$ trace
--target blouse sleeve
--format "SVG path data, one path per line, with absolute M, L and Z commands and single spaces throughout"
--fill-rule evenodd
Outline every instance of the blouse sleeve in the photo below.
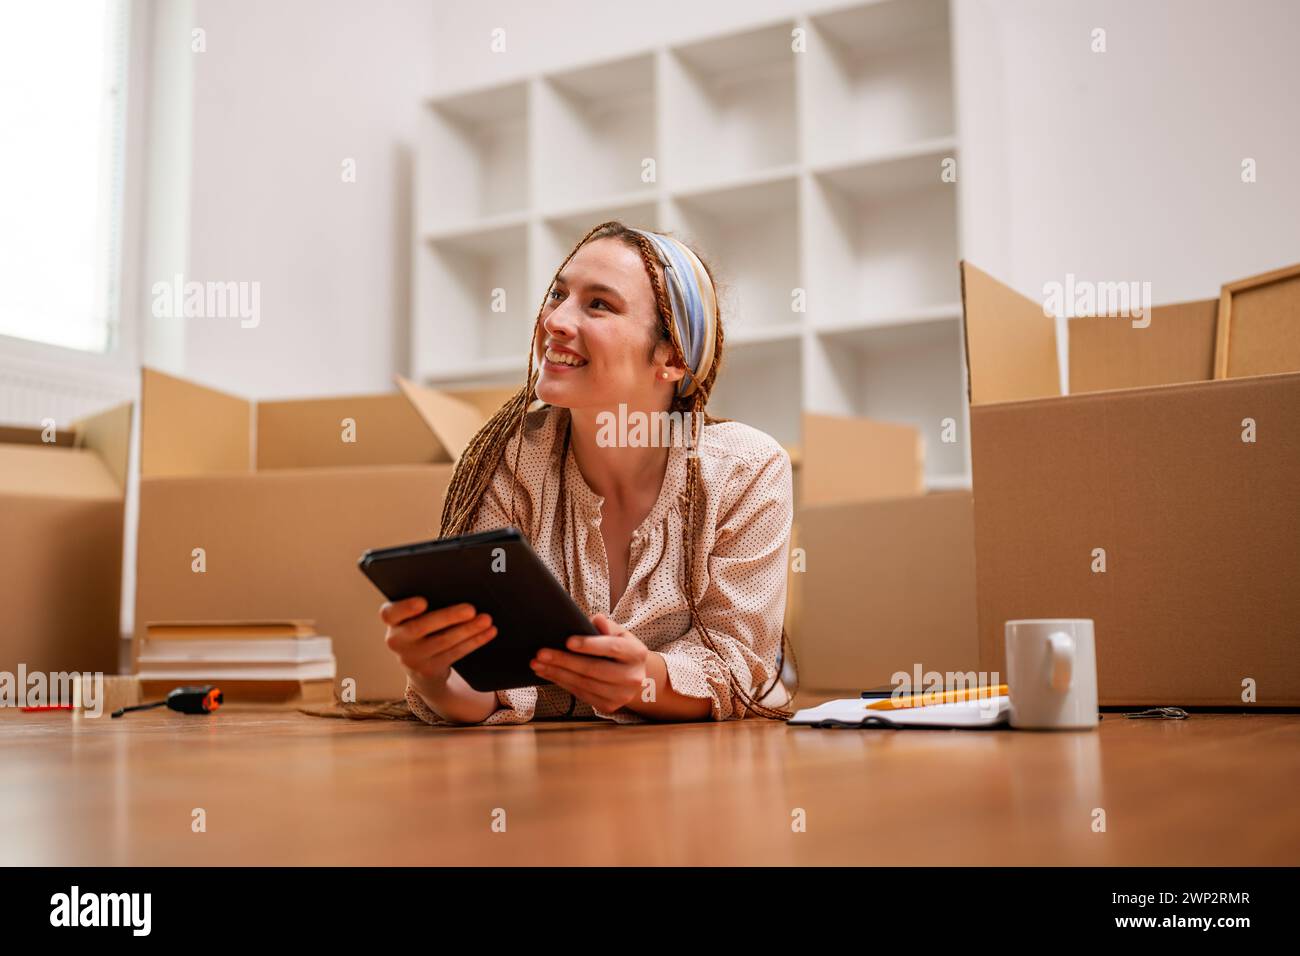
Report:
M 482 721 L 483 725 L 524 723 L 533 719 L 537 696 L 537 687 L 527 687 L 495 692 L 499 707 Z M 434 711 L 412 686 L 408 677 L 405 698 L 412 713 L 428 724 L 444 726 L 478 726 L 475 724 L 463 724 L 445 719 Z
M 684 696 L 711 699 L 713 721 L 747 716 L 747 707 L 729 686 L 728 673 L 756 697 L 773 677 L 780 649 L 786 599 L 788 554 L 793 517 L 792 469 L 788 453 L 777 444 L 768 460 L 741 476 L 739 493 L 720 519 L 713 553 L 708 557 L 709 585 L 696 607 L 718 651 L 710 650 L 696 626 L 658 650 L 664 659 L 671 689 Z
M 471 528 L 471 532 L 493 530 L 510 524 L 509 509 L 510 485 L 513 479 L 507 463 L 505 454 L 485 492 L 483 500 Z M 533 719 L 537 698 L 536 686 L 496 691 L 498 708 L 483 720 L 482 724 L 509 724 L 524 723 Z M 405 698 L 412 713 L 430 725 L 470 726 L 447 720 L 432 710 L 411 684 L 408 676 Z M 526 489 L 518 488 L 516 502 L 516 512 L 526 528 L 530 524 L 531 506 Z

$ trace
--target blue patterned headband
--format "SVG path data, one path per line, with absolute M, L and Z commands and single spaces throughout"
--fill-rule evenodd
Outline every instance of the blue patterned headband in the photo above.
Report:
M 682 242 L 672 237 L 640 229 L 632 229 L 651 241 L 664 268 L 677 340 L 688 366 L 687 373 L 678 384 L 677 395 L 684 397 L 691 395 L 706 377 L 713 363 L 717 337 L 718 308 L 715 288 L 701 260 Z

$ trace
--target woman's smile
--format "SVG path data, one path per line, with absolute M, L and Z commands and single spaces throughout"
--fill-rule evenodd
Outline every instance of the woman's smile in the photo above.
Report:
M 573 351 L 549 345 L 544 353 L 545 367 L 551 370 L 569 372 L 587 365 L 587 360 Z

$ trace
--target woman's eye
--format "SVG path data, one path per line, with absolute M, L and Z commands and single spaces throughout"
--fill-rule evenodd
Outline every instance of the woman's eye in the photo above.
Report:
M 565 293 L 561 290 L 557 288 L 552 288 L 548 293 L 548 301 L 553 303 L 561 300 L 565 297 Z M 603 308 L 607 310 L 612 310 L 612 306 L 605 299 L 597 298 L 591 301 L 590 308 Z

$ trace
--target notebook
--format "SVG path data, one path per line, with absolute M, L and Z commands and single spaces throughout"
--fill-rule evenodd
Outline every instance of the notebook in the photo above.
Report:
M 786 722 L 791 725 L 807 725 L 822 728 L 846 727 L 859 728 L 964 728 L 975 729 L 996 727 L 1008 724 L 1010 705 L 1009 696 L 1005 696 L 897 709 L 871 709 L 867 706 L 875 701 L 858 698 L 831 700 L 814 707 L 799 710 Z

